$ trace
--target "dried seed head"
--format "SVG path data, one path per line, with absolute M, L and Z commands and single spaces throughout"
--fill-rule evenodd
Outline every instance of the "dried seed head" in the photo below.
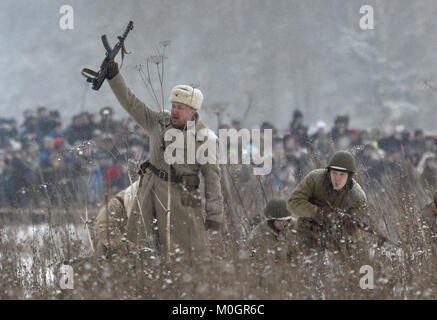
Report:
M 147 58 L 147 62 L 149 63 L 153 63 L 158 65 L 162 63 L 163 63 L 164 59 L 166 59 L 168 58 L 161 55 L 152 55 L 154 56 L 150 56 Z

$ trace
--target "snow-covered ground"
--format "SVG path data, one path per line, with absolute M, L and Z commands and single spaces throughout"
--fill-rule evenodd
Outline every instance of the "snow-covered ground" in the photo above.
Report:
M 59 288 L 59 284 L 55 282 L 57 274 L 59 278 L 60 266 L 64 258 L 67 258 L 65 248 L 69 244 L 65 243 L 68 236 L 70 242 L 74 241 L 78 243 L 82 242 L 84 244 L 80 250 L 84 256 L 87 251 L 86 247 L 89 246 L 87 231 L 83 226 L 79 226 L 72 224 L 50 228 L 45 224 L 23 225 L 4 225 L 1 232 L 3 246 L 7 246 L 10 250 L 15 250 L 15 254 L 11 255 L 10 252 L 0 251 L 0 261 L 6 258 L 11 264 L 14 255 L 15 259 L 16 273 L 17 278 L 21 279 L 24 288 L 36 278 L 39 283 L 49 288 Z M 31 298 L 30 292 L 25 292 L 25 298 Z

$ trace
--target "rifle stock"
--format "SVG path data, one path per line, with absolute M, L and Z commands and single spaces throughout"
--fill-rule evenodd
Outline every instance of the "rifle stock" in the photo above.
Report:
M 106 55 L 108 56 L 110 54 L 112 50 L 107 39 L 107 36 L 106 35 L 102 35 L 101 39 L 104 47 L 106 50 Z

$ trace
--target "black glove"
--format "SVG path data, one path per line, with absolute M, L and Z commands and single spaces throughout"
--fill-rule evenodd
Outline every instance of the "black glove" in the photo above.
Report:
M 114 61 L 110 62 L 108 62 L 107 58 L 105 58 L 102 63 L 100 68 L 104 67 L 105 63 L 108 67 L 106 77 L 109 80 L 113 79 L 119 72 L 118 65 L 119 64 Z

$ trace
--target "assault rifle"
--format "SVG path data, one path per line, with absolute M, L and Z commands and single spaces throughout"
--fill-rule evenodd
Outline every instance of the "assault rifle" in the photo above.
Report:
M 125 53 L 127 53 L 124 46 L 124 42 L 128 34 L 133 28 L 133 22 L 130 20 L 122 36 L 119 36 L 117 44 L 111 49 L 107 39 L 106 34 L 101 36 L 102 43 L 106 50 L 106 62 L 113 62 L 121 48 L 122 51 L 122 60 Z M 99 90 L 105 79 L 108 71 L 108 63 L 103 63 L 98 73 L 85 67 L 80 74 L 86 77 L 86 81 L 92 83 L 92 89 Z
M 386 242 L 392 245 L 393 246 L 398 247 L 398 245 L 380 233 L 371 228 L 370 226 L 365 223 L 358 220 L 357 219 L 357 218 L 350 214 L 345 210 L 339 208 L 335 208 L 328 204 L 323 203 L 323 202 L 313 198 L 310 198 L 309 202 L 319 207 L 329 207 L 331 210 L 342 218 L 346 218 L 353 222 L 356 226 L 364 231 L 373 235 L 377 237 L 382 243 Z

